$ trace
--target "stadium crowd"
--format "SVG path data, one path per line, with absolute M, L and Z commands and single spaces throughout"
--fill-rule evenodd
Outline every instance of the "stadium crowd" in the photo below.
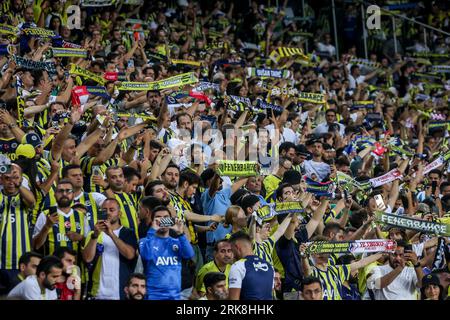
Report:
M 368 31 L 368 58 L 364 58 L 359 2 L 337 0 L 338 39 L 334 39 L 329 1 L 271 1 L 236 1 L 24 0 L 5 0 L 0 3 L 0 289 L 1 299 L 63 300 L 447 300 L 450 281 L 450 150 L 449 146 L 450 112 L 450 7 L 447 1 L 376 1 L 445 32 L 439 33 L 399 19 L 394 36 L 384 13 L 380 29 Z

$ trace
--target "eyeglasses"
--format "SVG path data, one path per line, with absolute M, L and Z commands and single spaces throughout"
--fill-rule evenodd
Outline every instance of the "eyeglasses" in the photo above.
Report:
M 73 189 L 57 189 L 56 192 L 61 194 L 66 193 L 71 194 L 73 191 Z

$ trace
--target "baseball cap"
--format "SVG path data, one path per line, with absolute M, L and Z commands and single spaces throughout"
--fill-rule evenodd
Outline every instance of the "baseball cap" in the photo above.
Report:
M 307 149 L 305 145 L 299 144 L 301 145 L 296 145 L 295 150 L 298 155 L 302 155 L 303 156 L 308 157 L 310 154 Z
M 38 147 L 42 145 L 42 141 L 40 137 L 35 133 L 33 132 L 29 132 L 31 133 L 27 133 L 22 139 L 22 144 L 29 144 L 33 146 L 34 148 Z
M 17 157 L 22 156 L 29 159 L 33 159 L 35 157 L 36 153 L 35 148 L 30 144 L 19 144 L 15 152 Z

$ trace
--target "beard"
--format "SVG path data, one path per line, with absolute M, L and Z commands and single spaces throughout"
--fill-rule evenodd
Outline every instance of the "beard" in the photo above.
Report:
M 70 206 L 72 202 L 73 201 L 66 197 L 62 197 L 58 200 L 57 201 L 58 207 L 66 208 Z
M 144 295 L 142 293 L 138 292 L 137 292 L 133 294 L 130 294 L 129 299 L 132 300 L 142 300 L 144 299 Z
M 228 299 L 228 295 L 225 293 L 220 291 L 216 291 L 215 290 L 214 295 L 217 300 L 224 300 Z
M 168 198 L 164 199 L 161 199 L 161 201 L 162 205 L 167 206 L 170 204 L 170 199 Z
M 49 280 L 48 282 L 48 280 L 46 277 L 43 283 L 43 285 L 46 289 L 53 290 L 55 289 L 55 284 L 51 284 Z

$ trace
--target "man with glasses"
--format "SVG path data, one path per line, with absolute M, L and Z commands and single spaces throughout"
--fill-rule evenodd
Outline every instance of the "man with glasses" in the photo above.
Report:
M 51 255 L 54 251 L 60 247 L 67 247 L 78 252 L 78 250 L 83 239 L 84 229 L 84 215 L 71 207 L 74 197 L 74 186 L 70 180 L 63 179 L 58 182 L 55 193 L 56 203 L 56 207 L 52 207 L 48 210 L 41 212 L 38 217 L 33 234 L 32 244 L 37 251 L 43 247 L 46 255 Z

